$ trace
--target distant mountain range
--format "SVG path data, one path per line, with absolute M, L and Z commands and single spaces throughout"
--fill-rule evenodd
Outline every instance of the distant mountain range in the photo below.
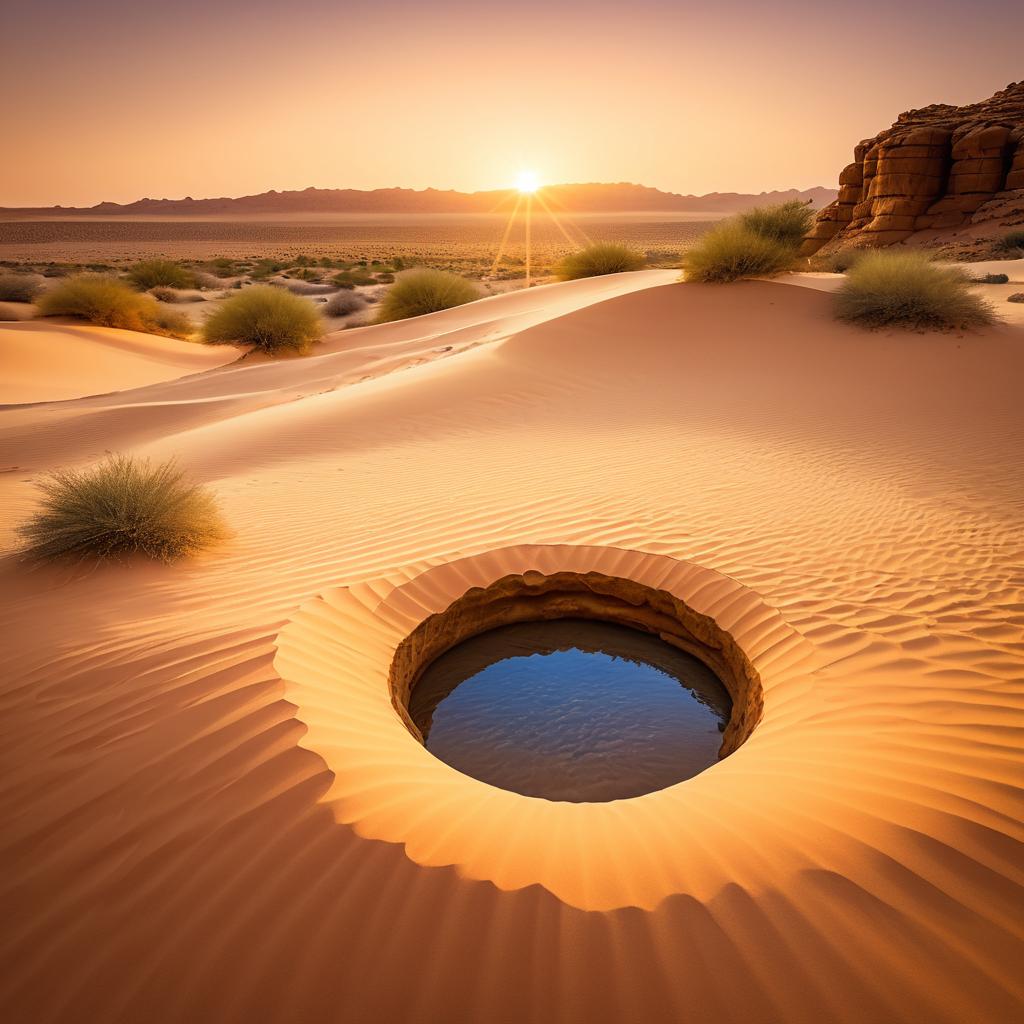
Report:
M 194 216 L 199 217 L 224 216 L 256 217 L 269 215 L 370 213 L 389 214 L 465 214 L 509 211 L 518 197 L 514 190 L 499 190 L 469 193 L 431 189 L 421 190 L 394 188 L 368 190 L 307 188 L 299 191 L 273 191 L 238 198 L 184 199 L 142 199 L 125 205 L 105 201 L 91 207 L 0 208 L 0 217 L 17 220 L 44 217 Z M 803 190 L 793 189 L 756 194 L 712 193 L 700 196 L 675 194 L 631 183 L 604 184 L 593 183 L 544 186 L 537 194 L 554 209 L 573 213 L 656 212 L 732 213 L 759 205 L 797 199 L 821 208 L 836 199 L 838 190 L 819 187 Z

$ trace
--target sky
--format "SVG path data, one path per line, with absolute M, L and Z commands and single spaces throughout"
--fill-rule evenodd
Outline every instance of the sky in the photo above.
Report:
M 1024 76 L 1024 4 L 1017 0 L 866 0 L 853 4 L 742 0 L 571 0 L 493 4 L 460 0 L 270 3 L 265 0 L 177 0 L 172 4 L 130 0 L 36 0 L 8 8 L 0 37 L 0 94 L 5 101 L 0 158 L 0 206 L 127 202 L 143 197 L 230 196 L 309 187 L 437 187 L 470 191 L 512 186 L 522 169 L 534 170 L 542 182 L 632 181 L 683 194 L 834 185 L 856 142 L 888 126 L 901 111 L 935 102 L 972 103 Z

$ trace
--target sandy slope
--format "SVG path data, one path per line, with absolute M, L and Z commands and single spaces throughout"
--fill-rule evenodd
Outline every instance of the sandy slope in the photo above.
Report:
M 0 690 L 3 938 L 0 995 L 16 1021 L 560 1021 L 1009 1022 L 1021 1009 L 1021 726 L 1024 721 L 1023 331 L 1009 325 L 966 336 L 865 333 L 834 323 L 827 293 L 759 281 L 726 287 L 671 285 L 672 273 L 651 272 L 503 296 L 425 319 L 337 335 L 317 358 L 226 369 L 104 397 L 0 412 L 5 525 L 30 509 L 32 475 L 115 448 L 180 457 L 217 491 L 236 537 L 186 566 L 24 571 L 10 556 L 0 561 L 6 685 Z M 704 605 L 762 662 L 766 717 L 745 746 L 706 773 L 661 794 L 561 815 L 562 805 L 495 797 L 452 772 L 426 787 L 408 735 L 359 695 L 403 623 L 473 579 L 565 556 L 662 576 L 659 558 L 681 565 L 673 584 Z
M 241 351 L 233 346 L 206 346 L 119 329 L 40 322 L 0 323 L 0 405 L 56 401 L 124 390 L 192 374 L 229 363 L 239 358 Z

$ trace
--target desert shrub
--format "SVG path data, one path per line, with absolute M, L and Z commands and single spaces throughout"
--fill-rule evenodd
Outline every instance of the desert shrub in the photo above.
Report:
M 381 323 L 395 321 L 448 309 L 473 301 L 480 297 L 478 290 L 470 281 L 452 273 L 431 269 L 420 269 L 408 273 L 389 288 L 380 305 L 377 321 Z
M 169 303 L 194 303 L 206 301 L 204 296 L 193 291 L 186 291 L 182 292 L 172 288 L 162 287 L 157 287 L 150 290 L 150 294 L 160 302 Z
M 332 281 L 335 286 L 345 288 L 352 288 L 358 286 L 368 286 L 377 283 L 376 278 L 372 275 L 363 270 L 351 270 L 341 272 L 333 277 Z
M 207 266 L 210 273 L 216 277 L 221 279 L 233 276 L 235 275 L 235 261 L 224 257 L 216 258 L 208 262 Z
M 846 321 L 870 327 L 894 326 L 921 329 L 944 329 L 980 326 L 993 322 L 993 309 L 979 296 L 970 290 L 970 281 L 962 271 L 930 262 L 924 254 L 911 251 L 876 250 L 865 254 L 848 273 L 837 294 L 837 316 Z
M 268 285 L 254 285 L 226 299 L 221 307 L 212 314 L 204 325 L 204 339 L 210 343 L 237 343 L 251 345 L 262 352 L 274 353 L 289 350 L 304 352 L 322 335 L 322 322 L 316 309 L 307 302 L 285 290 Z
M 0 301 L 32 303 L 41 292 L 41 283 L 35 275 L 0 273 Z
M 159 333 L 171 337 L 185 339 L 194 333 L 196 329 L 192 320 L 186 315 L 180 312 L 163 308 L 158 308 L 155 321 L 156 329 L 153 333 Z
M 686 282 L 725 283 L 748 277 L 776 274 L 792 267 L 796 251 L 791 245 L 758 234 L 742 226 L 738 220 L 730 219 L 721 223 L 702 236 L 693 247 L 684 254 L 682 262 Z
M 1024 251 L 1024 229 L 1012 231 L 1001 237 L 996 243 L 995 247 L 999 252 L 1010 253 L 1014 252 L 1018 250 Z
M 138 293 L 123 282 L 108 276 L 93 274 L 79 274 L 63 280 L 39 299 L 39 308 L 42 316 L 64 315 L 78 318 L 97 325 L 175 336 L 182 336 L 192 332 L 190 322 L 179 314 L 161 309 L 153 296 Z
M 1009 278 L 1007 274 L 999 273 L 988 273 L 976 279 L 976 283 L 989 284 L 1005 284 L 1009 282 Z
M 1011 294 L 1007 298 L 1007 302 L 1018 303 L 1024 303 L 1024 292 Z
M 756 208 L 738 215 L 738 222 L 745 229 L 764 238 L 788 245 L 796 249 L 810 230 L 814 219 L 814 212 L 811 206 L 798 200 L 793 200 L 784 203 Z
M 127 272 L 128 279 L 137 289 L 146 290 L 156 287 L 164 287 L 184 289 L 196 287 L 196 278 L 193 271 L 169 260 L 152 259 L 134 264 Z
M 117 454 L 88 469 L 56 471 L 38 485 L 43 493 L 38 511 L 18 530 L 25 543 L 25 553 L 34 559 L 49 560 L 63 557 L 120 559 L 137 553 L 166 562 L 194 553 L 226 535 L 212 496 L 204 487 L 189 483 L 173 460 L 156 464 Z
M 325 308 L 325 313 L 331 317 L 342 317 L 361 310 L 365 308 L 367 304 L 365 299 L 355 292 L 342 290 L 329 299 Z
M 556 275 L 561 280 L 570 280 L 638 270 L 646 264 L 643 254 L 625 245 L 611 242 L 599 242 L 566 256 L 555 268 Z
M 375 279 L 377 283 L 388 284 L 395 282 L 395 274 L 390 272 L 381 272 L 376 274 Z
M 279 287 L 283 287 L 293 294 L 303 296 L 327 295 L 332 293 L 336 290 L 333 285 L 316 283 L 304 281 L 271 281 L 270 284 Z

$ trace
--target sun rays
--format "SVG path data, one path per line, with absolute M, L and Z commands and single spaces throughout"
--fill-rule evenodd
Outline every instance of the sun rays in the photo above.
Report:
M 568 243 L 575 249 L 591 244 L 591 239 L 577 223 L 566 224 L 552 204 L 556 202 L 553 196 L 546 197 L 537 172 L 525 169 L 519 172 L 516 178 L 515 201 L 507 222 L 493 262 L 487 274 L 488 279 L 495 275 L 504 256 L 517 218 L 521 216 L 523 224 L 525 251 L 525 287 L 529 289 L 532 279 L 532 236 L 533 204 L 535 200 Z M 580 237 L 574 237 L 573 231 Z

